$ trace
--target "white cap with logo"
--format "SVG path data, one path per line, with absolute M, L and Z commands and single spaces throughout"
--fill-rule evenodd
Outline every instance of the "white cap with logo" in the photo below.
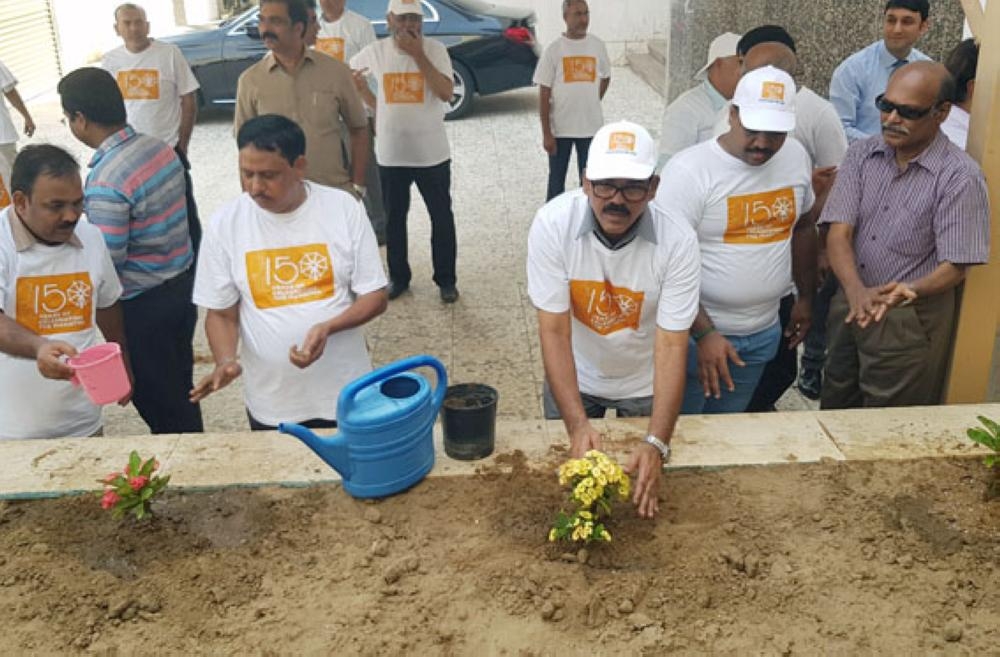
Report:
M 717 59 L 737 55 L 737 45 L 742 36 L 729 32 L 717 36 L 711 43 L 708 52 L 708 58 L 706 63 L 694 76 L 695 79 L 702 80 L 707 77 L 708 70 Z
M 412 14 L 423 14 L 421 7 L 420 0 L 390 0 L 388 7 L 387 12 L 397 15 Z
M 594 135 L 589 151 L 585 174 L 589 180 L 600 180 L 621 179 L 644 180 L 649 179 L 654 173 L 658 159 L 656 144 L 647 130 L 641 126 L 627 121 L 622 121 L 605 125 Z
M 766 66 L 748 72 L 739 80 L 731 103 L 738 108 L 740 120 L 744 128 L 755 131 L 790 133 L 796 126 L 795 107 L 796 88 L 794 80 L 788 73 L 772 66 Z

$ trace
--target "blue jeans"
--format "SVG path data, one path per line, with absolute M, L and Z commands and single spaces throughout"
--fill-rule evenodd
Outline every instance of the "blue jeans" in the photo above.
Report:
M 721 398 L 705 397 L 704 388 L 698 376 L 697 346 L 694 340 L 690 341 L 687 368 L 687 378 L 681 414 L 716 414 L 745 412 L 768 362 L 774 358 L 780 343 L 781 333 L 780 323 L 775 322 L 771 327 L 747 336 L 725 336 L 737 351 L 746 366 L 740 367 L 729 361 L 729 371 L 736 389 L 730 392 L 720 380 Z

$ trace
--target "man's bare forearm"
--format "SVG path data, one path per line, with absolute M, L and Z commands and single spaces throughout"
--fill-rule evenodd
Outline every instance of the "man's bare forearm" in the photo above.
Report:
M 667 331 L 657 327 L 654 351 L 654 377 L 653 406 L 649 424 L 648 433 L 667 443 L 671 441 L 674 429 L 680 410 L 684 393 L 689 335 L 688 331 Z

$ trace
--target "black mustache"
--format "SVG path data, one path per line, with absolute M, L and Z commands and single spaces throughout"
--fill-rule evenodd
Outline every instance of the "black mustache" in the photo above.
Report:
M 885 123 L 881 125 L 883 133 L 891 133 L 896 134 L 902 136 L 909 136 L 910 132 L 906 127 L 900 126 Z
M 261 33 L 261 38 L 264 39 L 270 38 L 271 39 L 277 40 L 278 38 L 276 34 L 271 32 L 265 32 Z
M 617 204 L 609 204 L 604 207 L 604 212 L 625 215 L 629 215 L 629 209 L 625 206 Z

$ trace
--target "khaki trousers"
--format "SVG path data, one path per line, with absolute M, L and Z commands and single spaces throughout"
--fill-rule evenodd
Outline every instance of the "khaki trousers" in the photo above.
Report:
M 956 308 L 954 289 L 933 297 L 919 299 L 912 304 L 891 309 L 881 321 L 861 329 L 854 323 L 844 324 L 850 308 L 842 288 L 832 299 L 827 328 L 829 344 L 821 400 L 821 409 L 837 409 L 867 407 L 884 407 L 940 404 L 949 356 Z

